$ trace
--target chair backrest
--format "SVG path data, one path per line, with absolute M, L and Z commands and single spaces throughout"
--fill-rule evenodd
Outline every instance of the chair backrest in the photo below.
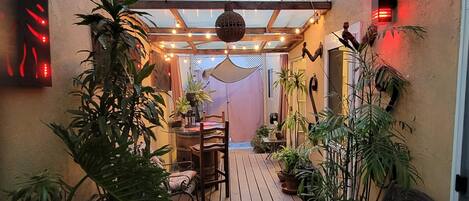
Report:
M 203 112 L 202 118 L 202 122 L 206 122 L 211 120 L 215 122 L 224 123 L 225 121 L 225 112 L 222 112 L 221 115 L 207 115 L 206 112 Z
M 226 153 L 228 151 L 229 131 L 229 122 L 227 121 L 226 120 L 223 126 L 215 126 L 211 127 L 205 126 L 203 122 L 200 123 L 200 151 L 203 152 L 207 150 L 221 151 Z M 218 140 L 215 142 L 210 142 L 214 140 Z

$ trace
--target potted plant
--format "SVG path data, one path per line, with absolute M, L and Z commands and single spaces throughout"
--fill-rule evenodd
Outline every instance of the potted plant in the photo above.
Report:
M 324 160 L 319 166 L 320 171 L 314 172 L 305 172 L 304 176 L 315 182 L 315 185 L 304 185 L 301 196 L 312 197 L 316 200 L 359 200 L 364 201 L 381 200 L 383 193 L 389 190 L 390 186 L 395 185 L 407 190 L 420 179 L 417 171 L 411 162 L 412 157 L 406 143 L 405 133 L 412 133 L 413 129 L 406 123 L 395 118 L 392 112 L 396 102 L 408 84 L 404 77 L 394 68 L 385 62 L 373 48 L 373 42 L 388 33 L 393 36 L 402 33 L 413 33 L 419 37 L 423 37 L 426 29 L 416 26 L 407 26 L 386 28 L 382 33 L 377 33 L 377 27 L 373 25 L 370 26 L 361 43 L 357 42 L 353 35 L 347 31 L 348 23 L 344 23 L 344 31 L 341 38 L 337 36 L 347 49 L 345 53 L 356 59 L 355 76 L 360 79 L 355 83 L 347 83 L 350 88 L 350 95 L 344 101 L 350 108 L 342 113 L 338 114 L 331 110 L 326 110 L 321 113 L 319 122 L 312 127 L 309 132 L 310 142 L 320 147 L 319 152 L 324 155 Z M 379 189 L 376 194 L 371 193 L 373 188 Z
M 195 118 L 197 122 L 200 121 L 199 106 L 200 105 L 206 102 L 213 102 L 211 96 L 209 95 L 215 91 L 205 91 L 206 86 L 204 86 L 204 83 L 198 80 L 196 80 L 192 74 L 188 74 L 188 83 L 187 87 L 185 91 L 185 96 L 186 98 L 189 102 L 191 107 L 195 108 L 195 111 L 193 111 L 195 114 Z
M 256 134 L 251 141 L 251 146 L 253 147 L 253 151 L 257 153 L 264 153 L 269 151 L 270 150 L 268 146 L 264 143 L 262 138 L 270 136 L 269 135 L 270 132 L 271 134 L 271 129 L 264 125 L 263 125 L 256 130 Z
M 158 156 L 169 152 L 168 145 L 156 150 L 150 150 L 151 143 L 157 139 L 153 128 L 161 127 L 164 121 L 164 98 L 154 87 L 144 84 L 143 80 L 150 76 L 156 65 L 146 63 L 138 67 L 139 62 L 149 55 L 145 47 L 150 44 L 142 23 L 135 17 L 148 14 L 139 11 L 129 10 L 130 5 L 136 2 L 135 0 L 122 1 L 118 0 L 97 0 L 92 2 L 96 7 L 88 14 L 78 14 L 78 25 L 90 26 L 91 30 L 91 36 L 95 52 L 88 51 L 89 55 L 82 63 L 90 64 L 73 80 L 75 88 L 70 94 L 79 99 L 77 107 L 68 111 L 72 117 L 68 124 L 54 123 L 48 124 L 53 133 L 63 141 L 67 148 L 68 153 L 84 172 L 82 179 L 74 186 L 67 199 L 69 201 L 73 199 L 75 190 L 86 180 L 94 181 L 100 193 L 93 197 L 97 200 L 118 200 L 123 201 L 138 200 L 169 201 L 168 190 L 161 184 L 168 180 L 168 174 L 165 169 L 155 165 L 149 160 L 154 156 Z M 144 148 L 140 150 L 139 145 L 142 141 L 146 142 Z
M 282 192 L 289 194 L 296 194 L 298 189 L 299 181 L 296 176 L 297 171 L 300 169 L 305 169 L 313 165 L 309 159 L 309 150 L 303 147 L 294 148 L 284 147 L 274 154 L 274 158 L 280 162 L 282 168 L 282 172 L 278 172 L 279 179 L 283 182 L 282 187 Z
M 182 126 L 186 116 L 190 111 L 192 109 L 190 103 L 185 96 L 181 96 L 176 102 L 175 105 L 175 109 L 171 115 L 171 117 L 175 119 L 171 125 L 170 127 L 178 127 Z
M 295 71 L 291 69 L 283 69 L 278 73 L 279 79 L 274 82 L 274 86 L 278 87 L 279 86 L 283 87 L 285 95 L 290 96 L 296 95 L 296 107 L 290 107 L 286 119 L 280 124 L 283 131 L 284 130 L 288 130 L 290 133 L 290 139 L 289 143 L 294 146 L 298 146 L 298 135 L 300 131 L 306 132 L 308 123 L 307 119 L 300 111 L 300 96 L 303 96 L 306 92 L 305 78 L 304 73 L 299 71 Z M 292 135 L 296 136 L 294 142 L 292 136 Z
M 51 173 L 47 170 L 46 170 L 34 175 L 25 175 L 24 177 L 20 177 L 17 185 L 17 189 L 13 191 L 6 191 L 8 197 L 13 201 L 56 201 L 65 200 L 67 196 L 72 189 L 63 181 L 61 175 Z

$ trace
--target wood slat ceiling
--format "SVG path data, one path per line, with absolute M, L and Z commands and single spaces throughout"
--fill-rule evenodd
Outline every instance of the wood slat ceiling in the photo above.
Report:
M 148 26 L 153 49 L 160 52 L 186 54 L 205 54 L 209 55 L 214 54 L 252 54 L 282 52 L 287 52 L 303 41 L 304 37 L 304 32 L 314 20 L 306 19 L 304 24 L 300 27 L 273 27 L 282 10 L 311 10 L 312 15 L 311 18 L 319 13 L 324 12 L 331 8 L 331 1 L 304 1 L 284 1 L 280 2 L 264 1 L 230 1 L 234 9 L 251 10 L 272 10 L 272 14 L 269 19 L 266 27 L 250 27 L 246 28 L 246 36 L 240 41 L 249 41 L 256 42 L 257 45 L 250 47 L 240 47 L 233 49 L 233 44 L 226 44 L 226 49 L 199 49 L 197 45 L 208 44 L 221 41 L 216 35 L 214 27 L 188 27 L 187 23 L 180 13 L 180 9 L 197 9 L 197 12 L 211 12 L 210 9 L 223 9 L 227 1 L 201 1 L 195 0 L 181 1 L 142 0 L 131 7 L 140 10 L 163 9 L 168 9 L 178 24 L 172 28 Z M 280 41 L 275 48 L 266 48 L 267 44 L 276 41 Z M 174 43 L 181 43 L 186 41 L 187 45 L 181 48 L 175 47 Z M 163 43 L 173 43 L 169 46 L 160 45 Z M 251 19 L 244 19 L 247 21 Z

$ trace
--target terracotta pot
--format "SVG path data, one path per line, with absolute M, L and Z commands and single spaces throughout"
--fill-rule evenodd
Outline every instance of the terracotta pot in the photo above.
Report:
M 283 172 L 282 171 L 278 171 L 277 174 L 280 181 L 281 182 L 285 182 L 285 177 Z
M 295 175 L 287 174 L 283 174 L 285 178 L 285 182 L 282 185 L 282 192 L 293 195 L 297 193 L 299 182 Z
M 283 136 L 282 131 L 275 131 L 275 135 L 278 140 L 282 140 L 283 138 Z

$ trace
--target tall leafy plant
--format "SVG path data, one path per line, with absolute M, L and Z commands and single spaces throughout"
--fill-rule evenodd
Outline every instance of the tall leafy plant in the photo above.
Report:
M 361 45 L 345 31 L 339 40 L 348 48 L 347 55 L 351 56 L 356 63 L 356 68 L 352 71 L 357 73 L 358 83 L 347 83 L 351 88 L 351 94 L 343 104 L 350 107 L 344 114 L 337 114 L 330 110 L 326 110 L 320 114 L 320 121 L 310 130 L 309 137 L 311 142 L 321 147 L 320 152 L 326 158 L 317 171 L 302 172 L 302 178 L 308 177 L 316 183 L 305 187 L 300 191 L 311 200 L 343 200 L 368 201 L 372 199 L 372 189 L 375 185 L 379 190 L 375 200 L 380 200 L 382 191 L 391 185 L 396 185 L 407 190 L 420 179 L 416 169 L 411 163 L 411 155 L 406 143 L 405 133 L 411 133 L 413 129 L 406 123 L 396 119 L 391 112 L 399 96 L 405 89 L 408 83 L 399 72 L 389 65 L 374 51 L 373 46 L 375 39 L 384 36 L 387 31 L 391 32 L 393 36 L 398 33 L 414 33 L 421 38 L 426 31 L 421 27 L 413 26 L 398 27 L 387 30 L 380 34 L 376 32 L 376 27 L 372 25 L 368 30 Z
M 94 51 L 89 51 L 89 57 L 82 62 L 93 64 L 73 81 L 77 89 L 70 94 L 80 99 L 80 105 L 75 109 L 68 111 L 73 117 L 68 126 L 50 122 L 49 126 L 56 135 L 63 140 L 75 162 L 79 164 L 86 174 L 72 189 L 70 195 L 66 200 L 72 200 L 75 190 L 87 179 L 91 179 L 98 187 L 99 192 L 96 198 L 100 200 L 117 200 L 121 201 L 134 200 L 168 200 L 168 195 L 162 184 L 167 178 L 167 174 L 163 169 L 151 164 L 149 158 L 167 152 L 167 147 L 151 152 L 150 147 L 151 140 L 156 140 L 155 134 L 152 129 L 162 125 L 164 112 L 164 99 L 153 87 L 144 85 L 143 80 L 149 76 L 155 66 L 146 62 L 140 69 L 137 65 L 147 54 L 143 47 L 149 44 L 143 25 L 137 17 L 148 15 L 143 12 L 129 10 L 128 6 L 137 0 L 105 0 L 91 1 L 96 5 L 91 14 L 77 14 L 80 20 L 77 25 L 91 26 Z M 146 143 L 146 148 L 141 151 L 138 146 L 138 142 L 143 139 Z
M 282 86 L 285 92 L 283 92 L 289 96 L 296 95 L 296 107 L 290 109 L 288 114 L 285 120 L 282 124 L 282 129 L 288 129 L 296 136 L 295 138 L 296 140 L 295 145 L 298 145 L 298 134 L 300 130 L 305 131 L 307 130 L 307 125 L 308 123 L 306 118 L 300 111 L 300 97 L 306 93 L 306 89 L 304 73 L 302 72 L 296 71 L 289 69 L 283 69 L 277 73 L 279 78 L 278 80 L 274 82 L 274 86 L 279 87 L 277 86 Z M 290 143 L 294 143 L 292 137 L 290 134 Z

